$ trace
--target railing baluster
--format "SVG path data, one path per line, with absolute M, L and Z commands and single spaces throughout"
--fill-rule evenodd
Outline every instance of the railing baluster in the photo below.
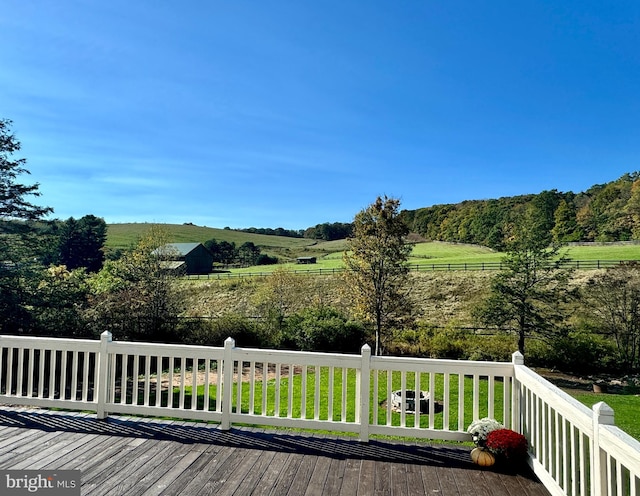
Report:
M 6 396 L 12 396 L 13 392 L 13 362 L 14 348 L 8 347 L 7 373 L 6 392 Z
M 450 383 L 451 377 L 448 372 L 444 374 L 443 380 L 444 384 L 443 397 L 443 430 L 448 431 L 450 430 L 450 424 L 449 426 L 450 418 Z
M 168 388 L 167 402 L 167 406 L 174 409 L 174 378 L 175 360 L 175 356 L 172 355 L 169 360 Z
M 110 371 L 108 379 L 109 383 L 108 387 L 109 387 L 109 403 L 115 403 L 116 383 L 116 374 L 117 356 L 115 353 L 111 355 L 111 360 Z M 94 397 L 97 397 L 98 392 L 94 386 Z
M 406 427 L 406 408 L 407 404 L 406 381 L 406 372 L 402 370 L 401 375 L 401 400 L 400 423 L 401 427 Z
M 276 362 L 275 381 L 275 398 L 274 415 L 279 418 L 280 414 L 281 385 L 280 383 L 281 375 L 281 364 Z
M 495 412 L 494 408 L 495 402 L 495 378 L 492 374 L 487 377 L 487 386 L 488 390 L 487 401 L 487 416 L 491 418 L 495 418 Z
M 302 376 L 301 399 L 301 418 L 304 419 L 306 418 L 306 411 L 307 389 L 307 375 L 308 371 L 306 363 L 302 368 Z
M 180 375 L 179 398 L 179 402 L 178 409 L 183 410 L 185 406 L 185 397 L 186 363 L 186 359 L 183 355 L 180 358 Z
M 315 379 L 314 402 L 314 419 L 317 420 L 319 419 L 320 411 L 320 390 L 321 368 L 318 364 L 315 367 Z
M 60 395 L 62 399 L 66 400 L 67 376 L 68 350 L 63 350 L 62 353 L 61 372 L 62 370 L 60 385 Z
M 30 348 L 28 354 L 28 361 L 27 368 L 28 372 L 27 381 L 27 397 L 32 397 L 34 392 L 33 389 L 33 381 L 35 373 L 34 360 L 34 348 Z M 42 378 L 42 373 L 40 373 L 38 384 L 38 391 L 35 397 L 42 398 L 42 393 L 40 392 L 43 381 Z M 43 350 L 40 350 L 40 354 L 43 354 Z
M 287 407 L 287 417 L 292 419 L 293 413 L 293 407 L 294 377 L 295 365 L 291 363 L 288 366 L 288 384 Z
M 242 360 L 238 360 L 236 363 L 236 369 L 237 373 L 236 376 L 236 413 L 241 413 L 242 399 L 242 380 L 243 370 L 244 364 Z
M 342 390 L 341 415 L 341 421 L 346 423 L 347 417 L 347 368 L 343 366 L 342 371 L 342 382 L 341 386 Z
M 86 403 L 88 396 L 89 369 L 90 357 L 90 352 L 84 352 L 83 357 L 83 368 L 82 391 L 82 401 Z
M 334 393 L 335 367 L 331 366 L 328 371 L 328 390 L 327 397 L 328 407 L 327 418 L 329 421 L 333 421 L 334 399 Z
M 197 410 L 198 390 L 199 361 L 199 358 L 192 358 L 192 383 L 191 388 L 192 386 L 191 403 L 190 408 L 192 411 Z
M 268 384 L 268 363 L 263 361 L 262 366 L 262 409 L 261 414 L 265 417 L 267 414 L 267 406 Z
M 150 356 L 147 354 L 144 358 L 144 364 L 145 369 L 144 376 L 144 400 L 143 405 L 148 407 L 150 396 Z
M 429 372 L 429 393 L 430 391 L 429 398 L 429 428 L 433 430 L 435 427 L 435 376 L 435 372 Z
M 215 400 L 216 404 L 215 412 L 222 412 L 222 392 L 223 388 L 222 384 L 223 374 L 222 365 L 221 367 L 222 362 L 219 358 L 216 362 L 216 368 L 217 372 L 216 376 L 216 396 Z
M 464 373 L 458 373 L 458 430 L 463 432 L 465 425 L 465 421 L 464 417 L 465 413 L 465 407 L 464 402 L 465 392 Z
M 16 389 L 16 396 L 23 396 L 23 370 L 24 352 L 24 348 L 19 348 L 18 353 L 18 371 Z
M 56 379 L 58 376 L 57 372 L 58 356 L 58 350 L 54 349 L 49 350 L 50 362 L 50 373 L 47 398 L 55 399 Z
M 421 373 L 418 371 L 414 371 L 414 387 L 415 391 L 414 410 L 414 428 L 420 428 L 421 425 L 420 420 L 421 407 L 422 403 L 421 394 Z M 429 393 L 430 396 L 435 393 L 430 390 Z M 429 412 L 429 421 L 431 421 L 431 412 Z M 429 402 L 429 400 L 426 401 Z
M 208 357 L 204 361 L 205 373 L 204 384 L 203 407 L 203 411 L 210 411 L 210 383 L 211 365 L 211 361 Z M 255 375 L 252 378 L 253 382 L 255 379 Z
M 74 351 L 72 355 L 72 359 L 71 368 L 72 374 L 71 397 L 72 401 L 77 401 L 77 394 L 79 367 L 79 355 L 78 351 Z
M 473 418 L 476 419 L 480 417 L 479 409 L 480 399 L 479 376 L 477 373 L 473 373 L 473 392 L 472 396 L 473 406 Z
M 255 399 L 255 362 L 251 361 L 250 363 L 249 382 L 249 411 L 250 415 L 255 413 L 255 407 L 254 403 Z
M 162 381 L 163 377 L 162 362 L 163 359 L 162 356 L 157 355 L 155 356 L 156 362 L 156 369 L 155 392 L 155 407 L 161 407 L 162 391 Z
M 386 396 L 386 401 L 387 405 L 386 412 L 386 426 L 392 426 L 392 408 L 393 380 L 393 375 L 391 370 L 387 369 L 386 372 L 387 379 Z

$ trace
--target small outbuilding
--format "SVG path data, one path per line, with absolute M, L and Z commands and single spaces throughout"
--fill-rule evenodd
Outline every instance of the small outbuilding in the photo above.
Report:
M 316 257 L 297 257 L 296 262 L 296 263 L 301 264 L 316 264 L 317 260 Z
M 214 258 L 212 253 L 201 243 L 171 243 L 166 245 L 161 249 L 161 253 L 166 255 L 167 262 L 171 262 L 173 270 L 180 270 L 187 274 L 206 274 L 211 272 Z M 160 253 L 160 249 L 155 252 Z

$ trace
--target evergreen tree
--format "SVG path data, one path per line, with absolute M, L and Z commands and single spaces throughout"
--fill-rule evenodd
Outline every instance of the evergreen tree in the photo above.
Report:
M 89 272 L 96 272 L 101 269 L 105 258 L 103 249 L 106 238 L 107 226 L 103 219 L 91 215 L 87 215 L 76 221 L 73 216 L 63 223 L 59 229 L 58 254 L 58 264 L 64 265 L 70 270 L 83 267 Z
M 568 286 L 571 271 L 562 267 L 567 258 L 560 256 L 560 246 L 556 244 L 549 245 L 543 226 L 535 209 L 530 209 L 512 228 L 512 234 L 508 241 L 508 251 L 502 261 L 504 268 L 494 278 L 491 284 L 491 295 L 476 309 L 475 314 L 483 324 L 500 328 L 508 327 L 518 334 L 518 350 L 524 355 L 526 339 L 534 335 L 542 336 L 554 334 L 560 331 L 559 326 L 564 321 L 563 304 L 571 295 Z
M 29 283 L 40 268 L 34 262 L 39 246 L 34 229 L 28 221 L 36 220 L 51 212 L 52 208 L 39 206 L 30 202 L 30 197 L 39 196 L 38 184 L 27 185 L 20 182 L 19 177 L 30 173 L 26 168 L 26 159 L 13 157 L 14 153 L 20 150 L 20 143 L 11 132 L 11 120 L 0 119 L 0 332 L 13 332 L 30 327 L 29 301 L 30 295 Z

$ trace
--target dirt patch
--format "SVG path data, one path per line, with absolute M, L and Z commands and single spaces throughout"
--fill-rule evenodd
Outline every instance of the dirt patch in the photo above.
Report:
M 256 364 L 255 369 L 255 381 L 262 381 L 266 374 L 267 380 L 275 379 L 276 375 L 276 367 L 274 364 L 268 365 L 268 369 L 264 375 L 262 364 Z M 242 382 L 249 382 L 251 378 L 251 370 L 248 366 L 242 368 Z M 218 371 L 211 371 L 209 374 L 209 384 L 216 384 L 218 380 Z M 289 377 L 289 371 L 290 367 L 287 365 L 281 365 L 280 377 L 285 378 Z M 185 373 L 185 385 L 190 385 L 193 381 L 193 374 L 190 370 Z M 205 380 L 205 371 L 198 371 L 197 376 L 197 384 L 204 384 Z M 181 382 L 181 374 L 174 374 L 172 383 L 174 387 L 180 386 Z M 169 378 L 163 373 L 162 387 L 167 387 Z M 302 373 L 302 367 L 296 365 L 293 370 L 294 375 Z M 237 381 L 237 372 L 234 372 L 233 381 Z
M 536 369 L 537 373 L 561 389 L 569 393 L 576 392 L 596 392 L 618 394 L 633 394 L 636 389 L 640 390 L 640 381 L 637 377 L 602 375 L 596 375 L 582 376 L 545 369 Z

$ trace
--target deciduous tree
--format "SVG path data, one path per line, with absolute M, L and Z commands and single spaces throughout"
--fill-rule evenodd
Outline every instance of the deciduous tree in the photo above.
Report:
M 373 324 L 375 333 L 375 354 L 382 354 L 384 343 L 391 339 L 394 327 L 404 322 L 412 314 L 412 306 L 409 296 L 408 271 L 406 264 L 412 247 L 404 242 L 409 232 L 408 228 L 399 215 L 400 200 L 384 196 L 379 198 L 355 216 L 353 224 L 353 234 L 348 240 L 348 249 L 343 256 L 346 269 L 344 273 L 345 281 L 358 315 Z
M 620 365 L 629 372 L 640 365 L 640 265 L 635 262 L 632 262 L 608 269 L 603 273 L 596 275 L 590 279 L 583 289 L 584 301 L 583 307 L 586 314 L 590 319 L 594 331 L 604 333 L 612 339 L 616 346 L 620 360 Z
M 154 225 L 141 239 L 135 249 L 116 261 L 108 261 L 100 272 L 93 276 L 90 280 L 93 296 L 92 316 L 96 326 L 113 331 L 119 338 L 140 339 L 155 341 L 173 341 L 177 339 L 174 333 L 176 320 L 182 310 L 182 301 L 175 283 L 176 275 L 167 268 L 165 262 L 171 259 L 173 254 L 168 244 L 167 232 Z

